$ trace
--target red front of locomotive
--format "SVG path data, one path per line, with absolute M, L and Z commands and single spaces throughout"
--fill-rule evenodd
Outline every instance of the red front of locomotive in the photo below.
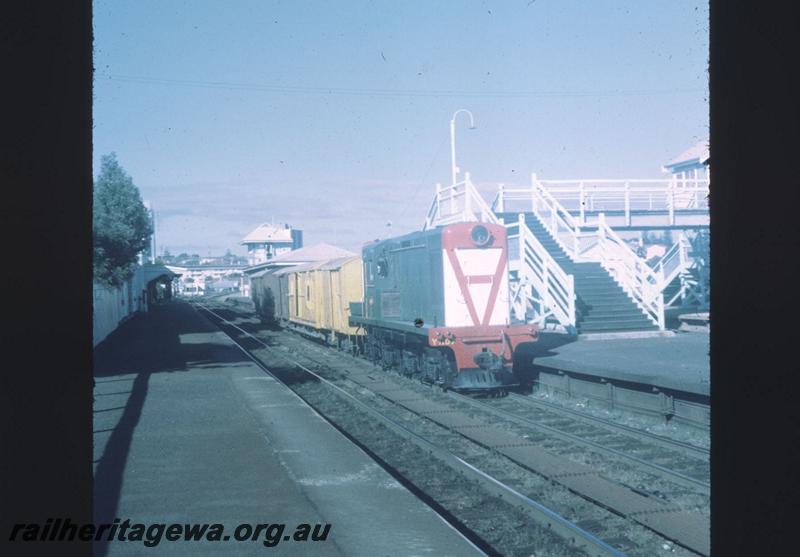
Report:
M 475 222 L 454 224 L 442 228 L 442 256 L 444 287 L 444 325 L 431 328 L 428 332 L 428 344 L 432 347 L 447 347 L 453 351 L 457 373 L 449 388 L 462 391 L 480 391 L 505 388 L 516 384 L 511 368 L 514 351 L 520 343 L 537 341 L 538 327 L 528 324 L 511 324 L 507 237 L 505 227 L 501 225 Z

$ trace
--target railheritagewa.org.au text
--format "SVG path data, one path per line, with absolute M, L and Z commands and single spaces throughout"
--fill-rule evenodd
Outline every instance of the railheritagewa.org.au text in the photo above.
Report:
M 13 542 L 62 541 L 74 541 L 139 542 L 148 547 L 155 547 L 163 541 L 172 542 L 195 541 L 226 542 L 260 542 L 266 547 L 274 547 L 282 542 L 325 542 L 331 531 L 331 524 L 313 524 L 302 523 L 288 529 L 285 523 L 242 523 L 229 530 L 220 523 L 202 524 L 156 523 L 146 524 L 133 522 L 129 519 L 122 520 L 118 518 L 111 523 L 97 524 L 92 523 L 80 524 L 73 523 L 69 518 L 63 519 L 48 519 L 45 523 L 13 524 L 8 540 Z

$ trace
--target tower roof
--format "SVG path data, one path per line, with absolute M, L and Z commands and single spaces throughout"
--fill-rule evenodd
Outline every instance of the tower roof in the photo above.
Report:
M 265 223 L 260 225 L 248 234 L 247 234 L 240 244 L 271 242 L 283 242 L 292 243 L 291 231 L 293 230 L 286 225 L 274 225 L 269 223 Z
M 702 140 L 679 155 L 675 157 L 665 164 L 664 168 L 668 170 L 678 167 L 694 164 L 706 164 L 710 157 L 709 144 L 708 140 Z

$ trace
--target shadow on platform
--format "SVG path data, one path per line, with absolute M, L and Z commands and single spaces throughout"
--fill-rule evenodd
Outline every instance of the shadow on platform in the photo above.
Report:
M 147 394 L 150 376 L 157 373 L 185 373 L 190 371 L 190 367 L 205 364 L 231 364 L 250 362 L 240 351 L 218 343 L 202 341 L 208 333 L 218 332 L 217 328 L 194 315 L 194 310 L 186 303 L 175 302 L 152 307 L 149 313 L 136 315 L 124 323 L 95 348 L 93 364 L 95 384 L 114 383 L 114 393 L 129 395 L 121 416 L 113 428 L 96 430 L 94 434 L 111 430 L 103 455 L 98 459 L 94 479 L 94 519 L 97 524 L 112 523 L 116 517 L 120 498 L 123 476 L 134 432 L 141 416 Z M 103 557 L 108 553 L 108 541 L 95 542 L 94 556 Z M 95 416 L 112 409 L 94 410 Z M 95 406 L 102 401 L 102 395 L 96 395 Z M 117 382 L 132 381 L 130 387 Z M 135 377 L 119 378 L 120 375 L 133 375 Z
M 539 338 L 536 342 L 520 344 L 517 348 L 514 355 L 514 371 L 518 379 L 521 383 L 520 388 L 521 392 L 529 392 L 539 374 L 534 367 L 536 359 L 551 356 L 558 354 L 555 350 L 559 347 L 576 341 L 577 337 L 572 335 L 548 333 L 541 333 Z
M 577 336 L 573 335 L 550 333 L 542 333 L 537 342 L 528 344 L 530 353 L 533 358 L 551 356 L 558 354 L 558 351 L 553 351 L 558 347 L 577 341 Z

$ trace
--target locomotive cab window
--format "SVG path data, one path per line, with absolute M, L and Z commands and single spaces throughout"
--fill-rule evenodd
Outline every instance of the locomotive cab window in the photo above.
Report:
M 377 272 L 379 276 L 384 277 L 388 277 L 389 273 L 389 263 L 387 257 L 380 257 L 377 261 Z

